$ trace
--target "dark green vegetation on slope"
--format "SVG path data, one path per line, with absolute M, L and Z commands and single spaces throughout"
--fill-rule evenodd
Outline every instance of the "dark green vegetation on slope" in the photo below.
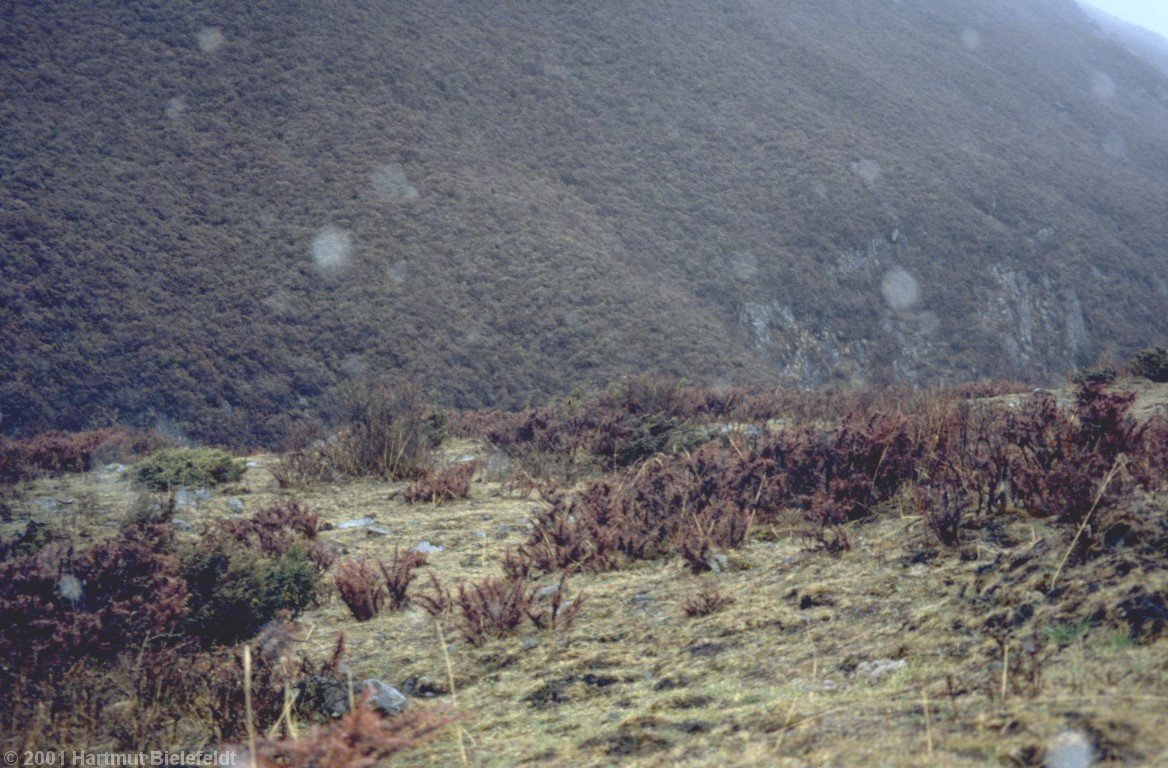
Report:
M 793 2 L 396 2 L 385 3 L 8 3 L 0 16 L 3 145 L 0 149 L 0 426 L 4 431 L 174 420 L 204 440 L 257 441 L 283 434 L 289 421 L 318 407 L 344 378 L 369 371 L 409 375 L 453 406 L 518 405 L 631 370 L 654 370 L 712 383 L 928 381 L 999 375 L 1044 379 L 1113 346 L 1127 352 L 1164 335 L 1168 188 L 1168 80 L 1104 38 L 1068 0 Z

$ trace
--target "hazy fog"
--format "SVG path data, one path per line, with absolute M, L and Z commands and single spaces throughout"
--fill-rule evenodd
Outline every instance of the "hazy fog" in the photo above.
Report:
M 1168 3 L 1163 0 L 1079 0 L 1080 2 L 1097 8 L 1116 17 L 1156 32 L 1162 36 L 1168 39 Z

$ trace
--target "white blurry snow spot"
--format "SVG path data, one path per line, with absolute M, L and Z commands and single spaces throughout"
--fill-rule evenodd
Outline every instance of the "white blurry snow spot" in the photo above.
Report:
M 82 583 L 75 575 L 69 574 L 65 574 L 60 577 L 57 585 L 59 594 L 64 598 L 74 603 L 80 601 L 82 594 Z
M 1044 761 L 1045 768 L 1087 768 L 1094 764 L 1096 756 L 1090 738 L 1080 731 L 1074 730 L 1068 730 L 1057 735 L 1050 740 L 1047 745 Z
M 346 231 L 330 225 L 320 229 L 314 238 L 312 245 L 313 258 L 317 269 L 326 272 L 334 272 L 343 268 L 348 261 L 352 248 L 352 236 Z
M 374 169 L 371 174 L 371 183 L 377 197 L 383 201 L 392 202 L 402 202 L 414 200 L 418 197 L 418 191 L 409 182 L 403 170 L 395 166 L 389 165 L 383 165 Z
M 341 364 L 341 369 L 349 378 L 358 379 L 365 377 L 370 372 L 370 367 L 363 355 L 357 354 L 350 354 L 344 358 Z
M 199 49 L 204 53 L 209 54 L 213 54 L 226 44 L 226 38 L 218 28 L 208 27 L 199 31 L 196 35 L 196 39 Z
M 977 51 L 980 47 L 980 35 L 977 30 L 970 28 L 965 28 L 961 34 L 961 40 L 964 47 L 971 51 Z
M 1102 148 L 1105 154 L 1116 159 L 1122 159 L 1127 153 L 1125 140 L 1117 132 L 1111 132 L 1103 139 Z
M 917 320 L 920 330 L 924 334 L 931 335 L 938 332 L 941 324 L 940 319 L 935 313 L 926 311 L 921 313 L 917 316 Z
M 168 100 L 165 109 L 165 114 L 168 119 L 175 120 L 179 119 L 185 112 L 187 107 L 184 96 L 175 96 Z
M 920 295 L 919 286 L 916 280 L 903 268 L 895 267 L 884 274 L 881 284 L 881 291 L 887 304 L 895 310 L 909 310 L 918 302 Z
M 178 445 L 187 446 L 191 445 L 192 443 L 188 436 L 178 423 L 173 419 L 167 416 L 163 415 L 155 418 L 152 423 L 152 429 L 162 437 Z
M 404 283 L 408 276 L 408 267 L 403 263 L 390 264 L 386 268 L 386 275 L 394 283 L 399 284 Z
M 1116 89 L 1115 83 L 1109 75 L 1098 71 L 1092 74 L 1091 83 L 1091 87 L 1092 91 L 1097 98 L 1105 100 L 1111 98 L 1115 95 Z
M 874 184 L 878 179 L 881 173 L 880 165 L 876 161 L 866 158 L 852 163 L 852 169 L 869 186 Z

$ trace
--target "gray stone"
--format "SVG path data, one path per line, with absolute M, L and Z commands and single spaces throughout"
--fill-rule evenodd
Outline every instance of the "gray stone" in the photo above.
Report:
M 536 600 L 545 600 L 549 599 L 560 591 L 560 584 L 553 584 L 541 588 L 537 590 L 534 596 Z
M 366 536 L 373 537 L 388 536 L 392 535 L 392 530 L 378 526 L 369 526 L 366 530 Z
M 34 506 L 46 512 L 55 512 L 59 511 L 60 504 L 57 500 L 51 497 L 43 496 L 31 499 L 29 503 Z
M 478 530 L 473 531 L 472 536 L 479 539 L 485 539 L 487 535 L 485 531 L 480 529 L 476 529 Z
M 100 473 L 103 478 L 120 478 L 125 476 L 127 469 L 126 465 L 119 463 L 112 463 L 103 466 L 100 470 Z
M 185 532 L 192 532 L 193 528 L 192 524 L 184 520 L 175 517 L 171 522 L 172 524 L 177 530 Z
M 408 699 L 395 688 L 377 679 L 367 679 L 361 683 L 360 692 L 369 693 L 368 706 L 372 709 L 390 717 L 402 714 L 408 708 Z
M 865 661 L 859 664 L 854 672 L 855 676 L 866 678 L 869 685 L 877 685 L 894 673 L 904 668 L 907 664 L 906 660 L 883 660 Z
M 258 468 L 261 464 L 257 461 L 253 460 L 246 461 L 246 468 Z
M 356 519 L 344 521 L 336 525 L 336 529 L 341 530 L 359 529 L 373 525 L 376 521 L 370 517 L 364 517 Z
M 211 492 L 204 488 L 192 489 L 185 487 L 180 487 L 175 493 L 175 503 L 176 507 L 191 507 L 195 506 L 200 502 L 209 500 L 212 496 Z
M 412 551 L 422 554 L 430 554 L 444 551 L 445 547 L 440 545 L 436 546 L 427 541 L 424 541 L 414 547 Z
M 502 540 L 507 538 L 511 534 L 513 530 L 512 526 L 505 524 L 501 524 L 495 528 L 493 533 L 495 540 Z
M 1097 755 L 1090 737 L 1081 731 L 1077 730 L 1067 730 L 1058 734 L 1047 742 L 1044 760 L 1045 768 L 1088 768 L 1095 764 Z
M 244 510 L 244 502 L 237 497 L 230 497 L 227 502 L 228 509 L 235 514 L 242 514 Z
M 708 558 L 707 563 L 713 573 L 719 573 L 730 570 L 730 565 L 729 560 L 725 554 L 714 554 Z

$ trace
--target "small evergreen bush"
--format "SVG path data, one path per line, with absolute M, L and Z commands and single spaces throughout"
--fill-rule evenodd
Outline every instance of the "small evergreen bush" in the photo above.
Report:
M 297 614 L 312 603 L 318 594 L 318 571 L 301 544 L 295 544 L 279 557 L 269 557 L 254 549 L 243 548 L 226 537 L 207 538 L 184 554 L 181 570 L 189 588 L 187 632 L 207 645 L 228 644 L 251 637 L 282 611 Z
M 173 448 L 155 452 L 135 466 L 133 476 L 137 484 L 151 490 L 166 491 L 181 487 L 197 488 L 238 481 L 246 470 L 245 462 L 233 459 L 226 451 L 210 448 Z
M 1151 381 L 1161 383 L 1168 382 L 1168 349 L 1162 348 L 1155 348 L 1146 350 L 1136 354 L 1129 366 L 1131 371 L 1135 375 L 1150 379 Z

